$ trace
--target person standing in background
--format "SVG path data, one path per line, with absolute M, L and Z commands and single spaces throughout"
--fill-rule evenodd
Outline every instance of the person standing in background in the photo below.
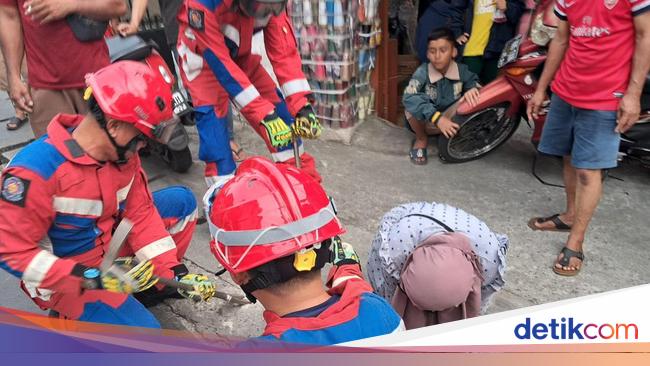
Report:
M 25 112 L 18 108 L 14 107 L 14 116 L 9 119 L 6 126 L 7 130 L 13 131 L 19 129 L 22 125 L 28 121 L 28 117 Z M 8 92 L 8 85 L 4 57 L 0 51 L 0 90 Z M 22 57 L 21 68 L 21 79 L 24 79 L 26 75 L 26 61 L 24 57 Z
M 542 153 L 564 157 L 563 174 L 566 198 L 566 211 L 546 217 L 533 217 L 527 224 L 533 230 L 570 232 L 568 239 L 552 267 L 555 273 L 564 276 L 576 276 L 580 271 L 584 261 L 583 246 L 588 225 L 602 196 L 602 170 L 616 167 L 621 134 L 632 127 L 639 118 L 641 93 L 650 67 L 650 0 L 609 0 L 597 1 L 575 0 L 571 1 L 557 0 L 554 11 L 560 20 L 555 36 L 550 45 L 546 62 L 533 97 L 529 100 L 527 111 L 529 120 L 537 117 L 546 98 L 546 91 L 552 80 L 553 95 L 538 149 Z
M 0 44 L 5 57 L 10 96 L 15 106 L 23 112 L 30 114 L 32 131 L 37 138 L 46 133 L 47 125 L 57 113 L 82 114 L 87 113 L 87 106 L 83 98 L 84 76 L 109 64 L 108 50 L 104 38 L 108 19 L 121 16 L 126 12 L 126 3 L 122 0 L 0 0 Z M 27 56 L 29 88 L 20 78 L 20 68 L 23 52 Z
M 484 85 L 495 79 L 498 72 L 498 60 L 506 42 L 514 36 L 520 19 L 525 9 L 525 3 L 521 0 L 470 0 L 467 7 L 465 21 L 465 33 L 458 38 L 459 44 L 464 45 L 463 60 L 470 70 L 479 76 L 480 81 Z

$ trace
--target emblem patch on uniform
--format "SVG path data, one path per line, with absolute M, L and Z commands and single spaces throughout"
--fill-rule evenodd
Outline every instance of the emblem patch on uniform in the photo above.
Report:
M 201 10 L 190 8 L 188 11 L 188 22 L 190 26 L 191 27 L 198 30 L 202 31 L 205 29 L 204 18 L 204 12 Z
M 29 180 L 14 176 L 6 172 L 2 184 L 2 190 L 0 194 L 0 198 L 5 201 L 18 206 L 23 207 L 25 206 L 25 201 L 28 189 L 30 184 L 30 180 Z
M 604 0 L 604 3 L 607 9 L 610 10 L 611 10 L 617 5 L 618 1 L 619 0 Z

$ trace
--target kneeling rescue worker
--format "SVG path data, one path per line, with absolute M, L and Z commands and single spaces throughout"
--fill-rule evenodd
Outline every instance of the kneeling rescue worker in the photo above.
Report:
M 397 332 L 404 328 L 402 320 L 384 299 L 372 292 L 372 288 L 363 278 L 358 257 L 350 244 L 342 243 L 339 237 L 344 231 L 336 215 L 334 206 L 319 183 L 301 170 L 285 164 L 274 164 L 265 158 L 252 158 L 243 162 L 232 179 L 220 188 L 216 184 L 206 193 L 205 202 L 212 237 L 211 250 L 218 260 L 229 272 L 234 281 L 242 288 L 251 301 L 259 300 L 265 309 L 264 318 L 267 324 L 261 340 L 279 340 L 306 344 L 329 345 Z M 328 261 L 333 264 L 326 282 L 327 292 L 321 278 L 321 269 Z
M 214 287 L 204 275 L 190 274 L 180 261 L 188 247 L 196 224 L 197 204 L 191 191 L 184 187 L 169 187 L 150 194 L 137 151 L 144 143 L 144 136 L 163 141 L 178 120 L 173 114 L 171 88 L 161 72 L 139 62 L 123 61 L 108 66 L 86 77 L 90 110 L 86 116 L 58 114 L 50 123 L 47 134 L 27 146 L 14 157 L 2 173 L 0 200 L 0 267 L 19 278 L 23 289 L 42 309 L 50 309 L 64 318 L 95 322 L 156 328 L 161 326 L 152 314 L 129 293 L 139 292 L 144 300 L 169 296 L 173 290 L 158 283 L 158 279 L 175 279 L 194 285 L 194 291 L 181 292 L 186 297 L 209 299 L 215 293 Z M 126 239 L 122 248 L 122 240 L 111 240 L 114 235 Z

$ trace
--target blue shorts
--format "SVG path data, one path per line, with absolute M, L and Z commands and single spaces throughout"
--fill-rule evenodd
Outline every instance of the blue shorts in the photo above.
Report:
M 590 110 L 574 107 L 563 100 L 558 95 L 553 95 L 548 115 L 543 129 L 540 143 L 538 147 L 539 151 L 546 154 L 560 156 L 570 156 L 573 167 L 580 169 L 606 169 L 616 167 L 620 141 L 620 135 L 614 131 L 616 126 L 616 111 L 610 111 Z

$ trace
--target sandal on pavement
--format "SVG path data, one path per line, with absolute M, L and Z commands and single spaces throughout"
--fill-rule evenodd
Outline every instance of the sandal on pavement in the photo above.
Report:
M 410 150 L 409 156 L 412 163 L 416 165 L 426 165 L 428 161 L 427 150 L 426 148 L 415 148 Z
M 584 253 L 572 250 L 564 246 L 560 253 L 563 254 L 562 258 L 555 263 L 559 264 L 563 267 L 569 267 L 570 263 L 570 259 L 574 257 L 579 259 L 581 262 L 579 268 L 572 270 L 566 270 L 562 268 L 557 268 L 554 263 L 552 268 L 555 273 L 559 275 L 566 276 L 573 276 L 577 275 L 580 271 L 582 267 L 584 260 Z
M 9 120 L 6 125 L 7 130 L 12 131 L 19 129 L 23 125 L 27 122 L 28 122 L 28 117 L 21 119 L 15 116 L 10 119 Z
M 236 150 L 231 148 L 232 154 L 233 154 L 233 158 L 236 163 L 241 163 L 246 158 L 241 158 L 240 154 L 243 152 L 243 148 L 240 147 L 240 148 Z
M 559 218 L 560 214 L 556 214 L 548 217 L 537 217 L 529 219 L 528 225 L 532 230 L 537 231 L 548 231 L 567 232 L 571 232 L 571 227 L 564 222 Z M 554 224 L 554 228 L 542 228 L 534 224 L 541 224 L 550 221 Z

